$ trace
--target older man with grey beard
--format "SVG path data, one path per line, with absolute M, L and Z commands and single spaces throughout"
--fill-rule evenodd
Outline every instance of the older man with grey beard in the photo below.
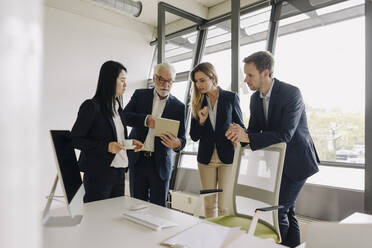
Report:
M 137 139 L 144 143 L 143 151 L 136 153 L 128 151 L 131 188 L 132 195 L 136 198 L 160 205 L 165 206 L 168 193 L 172 164 L 171 159 L 171 151 L 180 152 L 184 147 L 186 142 L 185 135 L 185 105 L 174 96 L 169 93 L 174 80 L 176 72 L 173 66 L 167 63 L 163 63 L 155 66 L 153 79 L 155 83 L 155 88 L 151 89 L 139 89 L 135 91 L 130 101 L 124 109 L 122 119 L 123 117 L 125 125 L 133 127 L 129 137 Z M 180 121 L 179 131 L 177 136 L 167 133 L 159 137 L 155 137 L 155 129 L 156 119 L 161 117 Z

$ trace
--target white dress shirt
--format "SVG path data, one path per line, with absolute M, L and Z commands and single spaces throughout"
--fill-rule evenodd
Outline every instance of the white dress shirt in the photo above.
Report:
M 117 142 L 121 144 L 125 147 L 126 146 L 131 146 L 133 142 L 133 140 L 126 140 L 124 134 L 124 127 L 121 120 L 120 116 L 118 114 L 119 105 L 115 100 L 115 104 L 114 107 L 116 111 L 116 113 L 114 113 L 113 120 L 115 127 L 117 135 Z M 124 168 L 128 167 L 128 159 L 127 155 L 126 150 L 121 150 L 120 152 L 116 154 L 111 164 L 111 167 L 120 168 Z
M 213 130 L 215 131 L 216 122 L 217 108 L 218 101 L 219 97 L 219 92 L 215 103 L 214 108 L 212 108 L 210 100 L 207 94 L 206 95 L 208 106 L 208 111 L 209 117 Z
M 271 94 L 274 83 L 274 79 L 272 80 L 272 84 L 269 90 L 266 95 L 265 97 L 260 91 L 260 96 L 263 100 L 263 105 L 264 115 L 266 123 L 268 122 L 268 111 L 270 99 Z
M 166 103 L 169 97 L 169 94 L 165 99 L 161 100 L 157 93 L 155 89 L 154 88 L 153 96 L 154 94 L 152 112 L 151 114 L 153 118 L 160 118 L 162 115 L 165 108 Z M 155 129 L 150 127 L 144 143 L 144 146 L 143 150 L 145 151 L 154 152 Z M 148 115 L 145 119 L 145 121 L 144 125 L 147 126 L 146 123 Z

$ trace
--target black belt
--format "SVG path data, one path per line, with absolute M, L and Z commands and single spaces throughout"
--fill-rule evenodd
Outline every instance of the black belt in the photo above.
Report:
M 152 157 L 154 153 L 155 152 L 145 151 L 141 151 L 141 153 L 142 153 L 144 157 Z

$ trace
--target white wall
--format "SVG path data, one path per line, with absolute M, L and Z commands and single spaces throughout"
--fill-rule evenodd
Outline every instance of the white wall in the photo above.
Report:
M 0 114 L 0 208 L 0 247 L 14 248 L 21 247 L 37 248 L 40 244 L 40 219 L 39 204 L 35 199 L 39 193 L 40 153 L 40 140 L 39 133 L 40 101 L 42 54 L 41 40 L 42 36 L 42 4 L 40 0 L 25 1 L 21 0 L 0 1 L 0 103 L 1 107 Z
M 41 198 L 46 196 L 49 192 L 56 173 L 56 168 L 49 133 L 49 129 L 71 129 L 76 118 L 79 106 L 84 100 L 93 96 L 96 88 L 100 66 L 107 60 L 115 60 L 123 63 L 128 70 L 128 85 L 127 90 L 124 94 L 124 102 L 126 103 L 136 88 L 145 87 L 154 48 L 148 44 L 152 40 L 153 28 L 144 24 L 139 23 L 124 15 L 118 14 L 83 1 L 63 0 L 65 1 L 46 1 L 44 8 L 44 46 L 45 50 L 44 57 L 44 83 L 42 89 L 42 130 L 44 163 L 42 170 L 40 203 L 40 207 L 44 206 L 46 200 Z

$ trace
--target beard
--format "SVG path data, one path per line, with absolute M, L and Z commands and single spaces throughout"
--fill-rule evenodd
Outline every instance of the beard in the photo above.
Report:
M 165 88 L 160 88 L 159 86 L 155 85 L 155 89 L 158 94 L 163 97 L 165 97 L 169 95 L 170 89 L 168 88 L 169 89 Z

